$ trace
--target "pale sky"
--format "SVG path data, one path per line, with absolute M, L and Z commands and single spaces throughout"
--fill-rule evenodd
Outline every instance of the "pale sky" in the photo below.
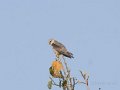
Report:
M 75 59 L 73 60 L 67 60 L 72 72 L 72 75 L 77 77 L 81 79 L 80 75 L 79 70 L 84 70 L 90 73 L 90 78 L 89 82 L 91 90 L 98 90 L 98 88 L 103 88 L 100 90 L 120 90 L 120 69 L 119 71 L 120 65 L 120 0 L 1 0 L 0 3 L 0 90 L 48 90 L 47 85 L 48 80 L 50 75 L 48 70 L 52 62 L 55 58 L 52 48 L 48 44 L 48 39 L 53 38 L 63 43 L 74 55 Z M 76 90 L 86 90 L 85 85 L 77 85 Z M 53 90 L 61 90 L 58 88 L 53 86 Z

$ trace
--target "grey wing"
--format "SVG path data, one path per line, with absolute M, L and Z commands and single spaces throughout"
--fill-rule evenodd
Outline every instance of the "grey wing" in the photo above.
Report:
M 55 42 L 53 45 L 53 48 L 58 52 L 61 54 L 62 54 L 67 57 L 72 58 L 73 58 L 73 54 L 67 51 L 67 50 L 64 45 L 56 41 Z
M 60 43 L 57 41 L 55 41 L 53 45 L 53 48 L 57 51 L 62 54 L 62 53 L 67 51 L 67 50 L 64 45 Z
M 60 48 L 58 49 L 65 50 L 67 51 L 66 47 L 61 43 L 57 41 L 56 40 L 54 44 L 58 47 Z

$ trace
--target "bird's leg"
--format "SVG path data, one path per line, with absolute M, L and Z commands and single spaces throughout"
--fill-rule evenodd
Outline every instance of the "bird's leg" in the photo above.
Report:
M 57 59 L 59 59 L 59 55 L 57 53 L 56 55 Z
M 58 54 L 56 54 L 57 60 L 61 61 L 60 60 L 60 55 Z
M 55 51 L 55 53 L 57 60 L 60 60 L 60 53 L 59 53 Z

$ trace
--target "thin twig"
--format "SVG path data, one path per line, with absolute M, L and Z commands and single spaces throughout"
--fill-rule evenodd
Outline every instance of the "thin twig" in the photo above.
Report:
M 75 86 L 75 78 L 73 76 L 73 90 L 74 90 Z
M 83 74 L 81 70 L 80 72 L 81 74 L 85 81 L 85 76 Z
M 88 83 L 89 75 L 86 80 L 85 74 L 84 76 L 81 70 L 80 72 L 83 78 L 86 83 L 85 82 L 87 90 L 91 90 L 90 89 L 88 85 Z
M 64 57 L 63 55 L 63 58 L 64 62 L 67 72 L 70 73 L 69 69 L 68 68 L 67 63 Z
M 54 80 L 50 77 L 49 77 L 51 80 L 53 85 L 59 86 L 61 85 L 56 84 Z
M 66 70 L 68 74 L 67 73 L 67 77 L 70 83 L 70 87 L 67 87 L 68 90 L 73 90 L 73 86 L 72 81 L 70 75 L 70 71 L 68 67 L 67 63 L 63 55 L 63 58 Z
M 83 83 L 81 84 L 87 84 L 84 82 L 82 82 L 78 80 L 79 81 L 75 82 L 75 85 L 79 83 L 79 84 Z

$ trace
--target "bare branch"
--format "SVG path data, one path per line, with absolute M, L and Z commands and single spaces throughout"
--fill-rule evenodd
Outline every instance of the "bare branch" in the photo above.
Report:
M 50 77 L 49 77 L 51 80 L 53 85 L 57 86 L 61 86 L 59 84 L 55 83 L 55 81 Z

